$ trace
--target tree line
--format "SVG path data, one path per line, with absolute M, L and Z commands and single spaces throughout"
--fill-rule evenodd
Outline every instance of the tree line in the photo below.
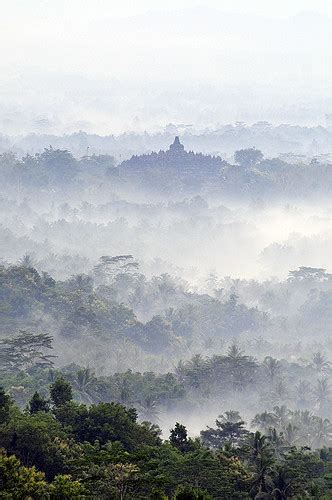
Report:
M 313 453 L 309 448 L 288 445 L 275 428 L 267 435 L 246 430 L 237 412 L 228 412 L 217 419 L 217 429 L 209 429 L 201 432 L 201 439 L 190 438 L 184 425 L 176 422 L 167 440 L 162 439 L 159 427 L 146 421 L 138 423 L 136 410 L 113 402 L 87 405 L 74 401 L 71 384 L 59 375 L 49 387 L 48 399 L 35 392 L 25 408 L 21 411 L 4 390 L 0 389 L 0 483 L 2 495 L 8 498 L 53 498 L 176 499 L 249 498 L 283 499 L 292 498 L 330 498 L 330 481 L 332 458 L 331 448 L 325 448 Z

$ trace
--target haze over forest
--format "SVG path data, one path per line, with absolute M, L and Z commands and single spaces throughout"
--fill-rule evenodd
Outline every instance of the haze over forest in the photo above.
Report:
M 331 35 L 331 4 L 327 0 L 268 3 L 258 0 L 248 3 L 243 0 L 205 1 L 203 5 L 194 0 L 169 1 L 166 5 L 146 0 L 137 3 L 127 0 L 118 5 L 107 0 L 59 1 L 54 5 L 50 0 L 30 0 L 28 4 L 19 0 L 13 0 L 2 12 L 1 44 L 0 133 L 8 134 L 51 133 L 60 134 L 82 130 L 103 135 L 128 131 L 158 130 L 169 123 L 190 124 L 202 128 L 241 121 L 251 124 L 262 119 L 276 124 L 289 123 L 297 125 L 326 125 L 326 115 L 332 112 L 330 90 L 332 83 L 330 57 Z
M 0 495 L 10 499 L 153 499 L 168 500 L 332 498 L 332 208 L 332 142 L 331 3 L 326 1 L 233 2 L 181 0 L 166 3 L 94 0 L 70 1 L 14 0 L 3 9 L 0 43 L 0 457 Z

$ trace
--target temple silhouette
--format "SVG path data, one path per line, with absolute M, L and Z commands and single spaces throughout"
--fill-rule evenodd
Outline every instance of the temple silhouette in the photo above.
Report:
M 177 135 L 167 151 L 153 152 L 149 154 L 137 155 L 132 156 L 129 160 L 123 161 L 119 167 L 120 175 L 127 176 L 135 175 L 143 177 L 154 172 L 161 174 L 165 173 L 166 175 L 186 177 L 186 176 L 208 178 L 219 176 L 221 168 L 225 165 L 225 161 L 221 158 L 217 156 L 205 155 L 201 153 L 195 153 L 192 151 L 186 151 L 178 136 Z

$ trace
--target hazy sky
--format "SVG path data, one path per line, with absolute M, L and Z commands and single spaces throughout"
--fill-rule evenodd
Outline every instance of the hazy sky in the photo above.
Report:
M 60 18 L 66 15 L 70 16 L 79 14 L 80 19 L 99 18 L 105 15 L 113 17 L 136 15 L 151 10 L 167 11 L 174 8 L 184 8 L 203 7 L 218 8 L 224 12 L 251 13 L 262 15 L 285 17 L 304 11 L 315 11 L 324 14 L 332 14 L 331 0 L 281 0 L 277 1 L 255 0 L 169 0 L 163 2 L 156 0 L 122 0 L 121 2 L 109 0 L 59 0 L 55 2 L 51 0 L 11 0 L 2 2 L 4 10 L 4 15 L 19 17 L 23 20 L 27 16 L 31 18 L 48 16 Z
M 190 122 L 202 127 L 239 120 L 251 121 L 268 119 L 275 122 L 286 121 L 313 124 L 324 122 L 325 113 L 332 112 L 331 90 L 332 2 L 325 0 L 281 0 L 277 2 L 258 0 L 209 1 L 181 0 L 154 1 L 70 0 L 2 0 L 0 40 L 0 66 L 2 77 L 0 83 L 0 132 L 45 130 L 58 132 L 80 128 L 105 133 L 127 129 L 163 126 L 169 122 Z

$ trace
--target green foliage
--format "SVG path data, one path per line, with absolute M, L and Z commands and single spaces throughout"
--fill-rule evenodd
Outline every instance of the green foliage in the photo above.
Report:
M 17 337 L 1 339 L 0 342 L 0 352 L 1 370 L 9 372 L 12 371 L 17 372 L 23 370 L 28 370 L 34 367 L 41 367 L 39 368 L 51 367 L 53 364 L 52 358 L 55 356 L 44 354 L 45 349 L 52 349 L 52 337 L 45 334 L 33 334 L 26 331 L 21 331 Z
M 309 445 L 314 449 L 320 448 L 331 441 L 332 433 L 332 426 L 329 420 L 311 414 L 308 410 L 302 411 L 297 410 L 295 411 L 289 410 L 285 405 L 274 407 L 272 412 L 265 412 L 256 415 L 252 422 L 253 427 L 257 428 L 262 432 L 268 435 L 273 430 L 278 433 L 281 448 L 290 447 L 295 445 L 300 446 Z
M 4 389 L 0 386 L 0 425 L 7 422 L 9 420 L 10 414 L 11 399 L 10 396 L 5 393 Z
M 60 407 L 66 403 L 72 400 L 72 389 L 70 383 L 66 381 L 63 377 L 58 377 L 55 381 L 50 387 L 50 394 L 52 403 L 57 407 Z
M 187 486 L 183 486 L 178 488 L 175 494 L 174 498 L 177 500 L 212 500 L 212 497 L 205 491 L 199 488 L 196 488 Z
M 225 446 L 238 447 L 243 443 L 245 438 L 248 434 L 248 431 L 244 427 L 245 423 L 237 412 L 226 412 L 226 415 L 220 415 L 216 422 L 216 429 L 208 427 L 208 429 L 201 432 L 201 438 L 203 443 L 209 447 L 217 449 L 225 447 Z
M 85 490 L 82 484 L 78 481 L 73 481 L 70 475 L 57 475 L 50 484 L 46 481 L 44 472 L 37 471 L 35 467 L 26 467 L 21 465 L 20 460 L 13 455 L 7 456 L 4 450 L 0 450 L 0 497 L 10 500 L 33 498 L 33 499 L 54 498 L 65 500 L 82 498 Z
M 94 271 L 98 284 L 88 275 L 77 275 L 62 283 L 34 270 L 32 260 L 27 254 L 18 266 L 0 267 L 0 313 L 4 330 L 0 345 L 2 382 L 8 394 L 0 388 L 0 444 L 7 452 L 1 466 L 17 472 L 3 473 L 8 479 L 3 488 L 8 497 L 38 497 L 38 488 L 51 498 L 136 498 L 259 498 L 327 498 L 331 491 L 331 450 L 332 430 L 330 420 L 330 362 L 318 349 L 304 362 L 290 362 L 267 355 L 266 343 L 261 339 L 249 340 L 246 345 L 253 351 L 261 349 L 260 361 L 246 354 L 238 338 L 225 347 L 225 339 L 265 327 L 267 316 L 257 309 L 245 306 L 233 292 L 221 300 L 207 296 L 185 293 L 167 274 L 149 281 L 139 273 L 132 256 L 105 257 Z M 57 334 L 62 340 L 84 342 L 89 332 L 89 346 L 111 346 L 119 357 L 120 370 L 130 348 L 138 360 L 144 354 L 154 361 L 179 350 L 186 360 L 179 362 L 173 373 L 135 372 L 130 370 L 99 377 L 87 366 L 69 365 L 55 371 L 49 351 L 52 347 L 52 338 L 42 333 L 44 313 L 56 322 Z M 233 393 L 253 410 L 258 399 L 266 411 L 257 414 L 250 424 L 257 432 L 250 433 L 238 412 L 229 410 L 217 418 L 215 428 L 208 428 L 201 432 L 201 440 L 188 438 L 187 427 L 176 422 L 168 442 L 161 439 L 161 431 L 156 422 L 163 419 L 163 412 L 173 412 L 177 404 L 186 412 L 193 412 L 213 397 L 223 404 Z M 305 276 L 294 274 L 287 283 L 287 287 L 325 283 L 328 277 L 306 269 Z M 151 297 L 160 304 L 145 323 L 137 321 L 132 303 L 146 313 L 143 306 L 151 304 Z M 25 323 L 36 326 L 36 334 L 21 330 L 19 335 L 13 334 Z M 217 341 L 222 354 L 200 354 L 202 344 L 209 353 Z M 28 491 L 23 490 L 23 479 L 14 484 L 12 474 L 27 478 Z M 300 448 L 308 444 L 315 450 L 325 447 L 321 452 Z M 310 404 L 319 414 L 314 415 L 306 409 Z
M 88 407 L 73 403 L 67 403 L 57 408 L 55 414 L 58 420 L 65 426 L 70 429 L 77 440 L 81 442 L 86 442 L 94 443 L 97 439 L 101 444 L 105 444 L 110 441 L 120 441 L 127 451 L 133 451 L 137 446 L 144 444 L 149 444 L 153 445 L 158 443 L 159 439 L 147 426 L 137 424 L 137 412 L 133 409 L 125 409 L 122 405 L 114 403 L 101 403 Z
M 46 399 L 41 396 L 40 396 L 38 392 L 35 392 L 32 397 L 29 403 L 29 411 L 31 415 L 40 411 L 45 411 L 43 412 L 49 411 L 49 403 Z
M 185 426 L 176 422 L 175 426 L 174 427 L 170 432 L 170 436 L 169 440 L 171 445 L 177 448 L 179 451 L 184 452 L 189 451 L 191 447 L 192 449 L 192 444 L 188 438 L 188 434 L 187 430 Z
M 73 480 L 70 475 L 57 475 L 51 483 L 49 487 L 50 494 L 51 498 L 65 500 L 78 500 L 84 498 L 85 488 L 79 481 Z
M 65 465 L 66 458 L 64 454 L 66 439 L 66 434 L 58 423 L 51 414 L 42 412 L 37 413 L 33 415 L 28 415 L 18 412 L 14 412 L 13 416 L 7 423 L 0 426 L 0 446 L 6 449 L 9 454 L 14 454 L 21 460 L 24 465 L 29 466 L 35 465 L 38 470 L 44 471 L 49 479 L 62 472 Z
M 320 495 L 323 499 L 330 491 L 329 473 L 332 455 L 328 449 L 322 450 L 320 457 L 306 449 L 293 448 L 280 453 L 277 433 L 265 437 L 258 431 L 252 434 L 242 428 L 243 422 L 238 412 L 230 411 L 220 416 L 218 429 L 228 437 L 221 451 L 215 452 L 188 438 L 186 426 L 177 423 L 171 431 L 169 442 L 161 442 L 159 428 L 148 423 L 138 424 L 136 409 L 127 409 L 118 403 L 99 403 L 88 406 L 71 401 L 71 385 L 59 376 L 49 388 L 54 405 L 53 410 L 45 411 L 46 400 L 35 393 L 30 402 L 30 413 L 22 412 L 2 393 L 3 407 L 7 408 L 7 415 L 0 425 L 0 445 L 8 452 L 0 454 L 0 485 L 7 498 L 78 498 L 88 497 L 107 498 L 164 499 L 168 497 L 183 499 L 236 498 L 263 497 L 270 494 L 275 498 L 302 497 Z M 276 415 L 282 416 L 286 412 L 276 408 Z M 232 356 L 238 357 L 242 355 L 233 348 Z
M 35 467 L 25 467 L 21 466 L 20 461 L 13 455 L 7 456 L 4 450 L 0 450 L 0 496 L 9 500 L 13 500 L 21 498 L 47 498 L 49 487 L 45 479 L 45 473 L 37 471 Z

